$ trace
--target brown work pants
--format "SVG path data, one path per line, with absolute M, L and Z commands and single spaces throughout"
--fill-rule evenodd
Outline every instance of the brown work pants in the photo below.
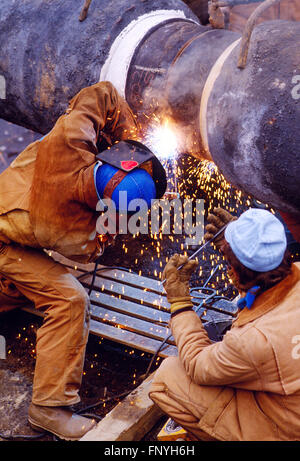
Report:
M 169 357 L 164 360 L 154 375 L 149 394 L 150 398 L 169 416 L 198 440 L 207 441 L 215 441 L 216 439 L 211 436 L 200 428 L 199 422 L 215 399 L 219 395 L 223 388 L 216 386 L 202 386 L 195 384 L 187 374 L 178 357 Z
M 89 325 L 89 299 L 83 287 L 68 271 L 64 266 L 56 262 L 43 251 L 21 246 L 16 244 L 0 244 L 0 312 L 13 308 L 33 304 L 35 308 L 43 311 L 45 315 L 42 326 L 37 330 L 36 353 L 36 363 L 34 376 L 32 400 L 34 404 L 48 406 L 64 406 L 76 403 L 80 400 L 78 393 L 81 384 L 86 345 L 88 337 Z

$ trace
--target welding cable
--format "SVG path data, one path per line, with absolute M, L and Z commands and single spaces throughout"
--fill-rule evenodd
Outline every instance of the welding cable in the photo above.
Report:
M 220 265 L 219 263 L 214 270 L 205 282 L 203 286 L 197 287 L 192 288 L 190 292 L 204 290 L 204 289 L 212 291 L 211 295 L 203 299 L 203 301 L 193 310 L 197 313 L 200 308 L 204 306 L 208 309 L 211 309 L 220 312 L 225 313 L 225 312 L 217 308 L 213 309 L 208 304 L 208 302 L 214 302 L 218 299 L 226 300 L 230 301 L 230 299 L 216 294 L 216 290 L 207 287 L 207 285 L 210 281 L 216 272 Z M 150 373 L 151 367 L 154 361 L 161 350 L 168 340 L 172 337 L 172 333 L 162 341 L 160 345 L 154 353 L 149 365 L 145 374 L 141 376 L 143 380 L 147 378 Z M 226 315 L 227 314 L 233 316 L 235 315 L 226 311 Z M 193 296 L 191 297 L 197 298 L 197 296 Z
M 206 309 L 204 310 L 211 310 L 217 313 L 222 314 L 235 318 L 238 315 L 235 313 L 233 313 L 229 311 L 222 310 L 221 308 L 215 307 L 213 305 L 211 305 L 215 303 L 219 300 L 225 300 L 230 302 L 231 300 L 228 298 L 221 296 L 212 296 L 212 299 L 208 300 L 212 303 L 212 304 L 209 304 L 208 305 L 206 299 L 204 302 L 199 308 L 202 307 Z M 199 317 L 201 320 L 204 313 L 203 313 L 199 316 Z M 196 309 L 195 312 L 198 312 L 199 309 Z
M 94 413 L 90 413 L 82 412 L 77 411 L 76 414 L 81 414 L 79 415 L 87 418 L 97 419 L 95 420 L 100 421 L 103 419 L 103 416 L 98 415 Z
M 129 390 L 119 394 L 115 394 L 110 397 L 106 399 L 102 399 L 94 404 L 92 404 L 77 411 L 76 413 L 79 414 L 92 417 L 99 418 L 99 415 L 89 413 L 87 414 L 86 412 L 103 404 L 116 399 L 119 398 L 125 397 L 130 394 L 133 390 Z M 130 270 L 126 268 L 119 266 L 114 266 L 108 267 L 98 268 L 99 261 L 96 260 L 94 269 L 92 271 L 86 272 L 77 277 L 77 280 L 89 275 L 93 276 L 89 291 L 89 296 L 93 290 L 96 277 L 98 271 L 103 271 L 113 269 L 117 269 L 126 271 L 131 273 L 135 273 Z M 139 377 L 139 381 L 144 381 L 149 375 L 153 364 L 159 353 L 167 342 L 172 336 L 172 333 L 165 337 L 156 350 L 153 355 L 145 373 Z M 217 291 L 213 290 L 213 294 L 207 298 L 203 300 L 201 304 L 196 307 L 196 312 L 204 305 L 205 301 L 213 301 L 215 297 L 225 299 L 221 296 L 217 296 L 216 292 Z M 207 289 L 207 284 L 208 284 L 219 267 L 219 263 L 214 270 L 205 282 L 202 287 L 196 287 L 192 289 L 194 290 Z M 196 251 L 196 255 L 222 231 L 223 231 L 226 226 L 214 236 L 214 238 L 207 242 L 201 247 Z M 210 306 L 206 305 L 209 310 Z
M 228 223 L 221 228 L 218 231 L 212 238 L 208 240 L 197 249 L 193 254 L 188 257 L 188 261 L 193 260 L 204 248 L 215 240 L 217 236 L 218 236 L 224 231 L 228 224 Z M 184 266 L 187 263 L 184 263 L 177 267 L 177 271 L 181 270 Z M 166 282 L 166 278 L 159 283 L 163 284 Z
M 166 337 L 161 343 L 153 355 L 149 365 L 145 374 L 140 377 L 140 379 L 144 380 L 145 379 L 149 376 L 152 365 L 154 361 L 157 357 L 159 353 L 168 340 L 172 337 L 172 333 Z M 201 304 L 193 310 L 197 313 L 199 309 L 203 306 L 205 306 L 208 310 L 212 307 L 206 304 L 207 301 L 215 302 L 216 298 L 226 299 L 224 297 L 216 295 L 216 294 L 215 290 L 214 293 L 207 298 L 203 300 Z M 212 310 L 214 310 L 220 313 L 221 311 L 216 308 Z M 204 286 L 202 287 L 195 287 L 198 289 L 205 288 Z M 233 316 L 235 314 L 228 313 L 228 315 L 232 315 Z
M 219 295 L 214 289 L 207 287 L 207 285 L 215 274 L 217 270 L 220 266 L 220 264 L 218 264 L 213 271 L 202 287 L 193 287 L 190 291 L 192 298 L 198 298 L 201 296 L 193 295 L 193 292 L 206 290 L 211 292 L 211 295 L 204 297 L 201 303 L 196 306 L 195 310 L 196 314 L 203 306 L 208 310 L 212 310 L 216 312 L 225 314 L 234 317 L 237 315 L 228 311 L 225 311 L 220 308 L 218 308 L 211 305 L 215 303 L 219 300 L 225 300 L 230 302 L 232 301 L 229 297 Z M 203 312 L 200 316 L 200 320 L 203 316 Z M 224 291 L 224 289 L 220 292 Z
M 100 416 L 93 413 L 86 414 L 87 411 L 97 407 L 115 399 L 125 397 L 131 393 L 134 389 L 118 394 L 115 394 L 106 399 L 102 399 L 94 404 L 92 404 L 84 408 L 77 411 L 76 413 L 83 416 L 96 417 Z M 172 333 L 163 339 L 159 346 L 154 353 L 149 364 L 145 373 L 139 377 L 138 382 L 143 381 L 150 375 L 151 368 L 160 351 L 161 351 L 163 347 L 172 336 Z M 215 298 L 219 298 L 224 299 L 224 297 L 216 295 L 215 291 L 209 298 L 212 300 Z M 203 286 L 197 288 L 205 288 L 207 289 L 206 285 L 211 278 L 211 276 L 208 281 Z M 209 310 L 209 306 L 205 306 L 208 308 Z M 215 309 L 219 312 L 221 311 Z
M 154 361 L 158 355 L 162 348 L 166 343 L 172 336 L 172 333 L 166 337 L 161 343 L 153 355 L 153 356 L 147 369 L 146 373 L 141 377 L 143 380 L 147 378 L 150 373 L 151 368 Z M 216 272 L 219 267 L 219 263 L 206 281 L 202 287 L 195 287 L 190 291 L 194 290 L 207 289 L 207 285 L 210 281 L 213 276 Z M 216 292 L 214 289 L 213 292 L 207 299 L 208 300 L 212 299 L 216 296 Z M 196 308 L 195 312 L 197 312 L 202 306 L 202 305 L 206 299 L 205 297 L 204 299 L 200 305 Z
M 101 400 L 84 408 L 77 411 L 76 414 L 80 414 L 82 416 L 86 416 L 99 418 L 103 418 L 93 413 L 85 413 L 89 410 L 94 409 L 103 404 L 119 398 L 125 397 L 127 396 L 137 388 L 135 388 L 128 391 L 122 392 L 124 393 L 115 394 L 105 399 L 101 399 Z M 167 341 L 171 338 L 172 334 L 171 334 L 165 338 L 157 349 L 153 355 L 149 365 L 145 374 L 141 375 L 138 379 L 138 386 L 141 381 L 143 381 L 149 376 L 152 365 L 155 359 L 160 351 Z
M 134 272 L 130 269 L 120 266 L 107 266 L 100 268 L 98 268 L 98 266 L 99 262 L 97 260 L 95 263 L 94 269 L 91 271 L 84 272 L 84 273 L 75 278 L 77 278 L 77 280 L 79 280 L 84 277 L 88 275 L 93 275 L 95 272 L 108 270 L 115 269 L 123 270 L 128 272 L 136 274 L 135 272 Z
M 134 389 L 118 394 L 114 394 L 106 399 L 102 399 L 94 404 L 92 404 L 77 411 L 76 413 L 82 415 L 82 416 L 86 416 L 86 412 L 91 409 L 95 408 L 103 404 L 119 398 L 125 397 L 134 391 L 135 387 Z M 172 337 L 172 333 L 166 337 L 161 343 L 155 352 L 152 357 L 149 365 L 145 374 L 141 375 L 138 380 L 139 382 L 144 380 L 149 376 L 152 365 L 157 356 L 161 350 L 168 340 Z M 89 414 L 90 417 L 99 416 L 92 413 L 93 414 Z
M 101 268 L 97 268 L 96 264 L 95 262 L 95 267 L 92 271 L 86 272 L 82 274 L 77 277 L 77 281 L 84 277 L 93 274 L 92 282 L 91 282 L 88 294 L 90 297 L 90 295 L 94 288 L 95 279 L 98 271 L 103 271 L 115 269 L 125 271 L 132 274 L 138 275 L 138 274 L 130 269 L 120 266 L 108 266 Z M 161 326 L 166 324 L 167 326 L 168 322 L 154 320 L 153 323 L 154 323 Z
M 77 277 L 76 276 L 77 280 L 79 280 L 84 277 L 90 275 L 92 275 L 92 280 L 89 288 L 88 295 L 90 296 L 94 288 L 95 281 L 97 274 L 98 271 L 105 271 L 115 269 L 122 270 L 130 273 L 137 274 L 130 269 L 119 266 L 108 266 L 100 268 L 98 268 L 99 262 L 100 261 L 96 261 L 95 264 L 94 269 L 91 271 L 85 272 Z
M 200 288 L 203 292 L 203 289 L 207 287 L 207 285 L 210 281 L 216 272 L 220 265 L 218 263 L 214 270 L 208 278 L 204 284 L 203 287 L 195 287 L 190 290 L 191 295 L 192 293 L 192 292 L 197 290 L 200 291 Z M 202 307 L 206 300 L 205 296 L 203 300 L 200 304 L 199 304 L 195 310 L 196 314 L 198 312 L 201 307 Z M 213 297 L 216 293 L 215 289 L 212 294 L 209 298 L 209 299 Z M 193 296 L 191 297 L 196 297 L 197 299 L 197 296 Z
M 85 416 L 87 411 L 91 409 L 92 409 L 116 399 L 123 397 L 125 397 L 135 390 L 135 387 L 134 389 L 117 394 L 113 394 L 113 395 L 105 399 L 100 400 L 95 403 L 85 407 L 77 411 L 76 410 L 76 414 L 80 414 L 81 416 Z M 94 413 L 89 413 L 89 417 L 103 418 L 98 415 L 92 414 Z
M 220 265 L 221 264 L 217 264 L 215 268 L 204 284 L 203 287 L 205 288 L 208 284 L 212 278 L 215 274 L 218 269 L 219 269 Z
M 151 367 L 154 361 L 158 355 L 162 348 L 166 343 L 172 336 L 172 333 L 166 337 L 161 343 L 153 355 L 153 356 L 147 369 L 146 373 L 141 377 L 143 380 L 147 378 L 150 373 Z M 203 287 L 196 287 L 193 289 L 204 289 L 211 279 L 212 277 L 215 273 L 219 266 L 218 264 L 214 271 L 206 281 Z M 208 299 L 213 298 L 216 294 L 215 290 L 212 290 L 215 292 Z M 201 304 L 201 305 L 197 307 L 196 311 L 200 308 L 203 303 L 203 300 Z
M 194 304 L 195 308 L 194 311 L 197 313 L 203 307 L 209 308 L 211 306 L 206 303 L 209 301 L 215 302 L 214 301 L 214 299 L 216 295 L 216 291 L 215 290 L 211 290 L 213 291 L 211 295 L 208 296 L 203 298 L 202 302 L 199 304 L 198 305 Z M 195 290 L 200 291 L 201 291 L 202 287 L 195 287 Z M 192 298 L 197 298 L 199 297 L 194 295 Z M 201 318 L 203 314 L 204 313 L 200 314 L 200 318 Z
M 92 281 L 89 288 L 88 295 L 89 296 L 90 296 L 94 288 L 95 281 L 97 273 L 99 261 L 96 261 L 94 268 L 92 277 Z
M 147 369 L 145 374 L 140 376 L 140 379 L 144 380 L 149 376 L 152 365 L 154 361 L 157 357 L 159 353 L 168 340 L 172 337 L 172 332 L 171 334 L 164 338 L 164 339 L 159 346 L 153 355 L 149 365 Z
M 92 277 L 92 281 L 90 285 L 89 291 L 88 292 L 88 296 L 90 296 L 94 288 L 95 281 L 97 273 L 98 266 L 99 262 L 97 260 L 94 267 L 94 269 Z

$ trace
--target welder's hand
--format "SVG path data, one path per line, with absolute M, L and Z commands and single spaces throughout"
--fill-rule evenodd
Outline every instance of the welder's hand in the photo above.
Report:
M 232 221 L 238 219 L 227 211 L 221 208 L 214 208 L 212 212 L 207 216 L 208 223 L 205 229 L 206 231 L 204 238 L 207 241 L 211 240 L 218 231 L 225 225 Z M 224 237 L 224 232 L 223 232 L 215 238 L 214 243 L 219 250 L 222 244 Z
M 197 261 L 193 260 L 188 260 L 187 256 L 175 254 L 170 259 L 165 268 L 163 272 L 162 279 L 165 280 L 164 287 L 167 294 L 167 298 L 170 303 L 189 301 L 191 300 L 189 282 L 191 275 L 194 271 L 198 265 Z M 185 264 L 181 269 L 177 270 L 180 265 Z

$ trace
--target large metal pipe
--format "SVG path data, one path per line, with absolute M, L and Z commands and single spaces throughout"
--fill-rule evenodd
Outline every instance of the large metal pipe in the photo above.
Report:
M 261 24 L 253 32 L 246 67 L 242 71 L 236 67 L 239 54 L 239 47 L 235 45 L 226 61 L 209 77 L 214 80 L 212 91 L 208 88 L 202 103 L 203 118 L 202 135 L 215 161 L 223 173 L 232 183 L 278 209 L 292 213 L 300 213 L 300 129 L 300 109 L 299 105 L 300 93 L 300 77 L 299 73 L 300 55 L 300 24 L 296 22 L 275 21 Z M 224 75 L 231 75 L 229 80 L 224 79 Z
M 125 36 L 126 49 L 124 55 L 117 64 L 116 72 L 120 81 L 125 78 L 131 55 L 146 31 L 165 21 L 180 19 L 198 24 L 198 19 L 186 5 L 179 0 L 138 0 L 113 2 L 108 0 L 97 1 L 92 0 L 85 21 L 78 21 L 84 1 L 62 0 L 16 0 L 12 2 L 0 0 L 0 73 L 1 77 L 0 106 L 0 116 L 5 119 L 45 134 L 50 130 L 57 118 L 64 110 L 69 100 L 82 88 L 99 81 L 101 71 L 111 53 L 111 48 L 122 41 Z
M 197 157 L 213 159 L 228 180 L 246 192 L 277 208 L 300 216 L 300 194 L 299 190 L 300 160 L 299 100 L 300 96 L 300 23 L 281 21 L 264 22 L 253 30 L 245 70 L 237 67 L 241 35 L 234 32 L 203 26 L 184 3 L 178 0 L 119 1 L 117 7 L 111 2 L 102 0 L 101 5 L 92 0 L 86 20 L 78 21 L 82 5 L 75 6 L 71 0 L 59 0 L 52 2 L 39 0 L 7 2 L 0 0 L 0 37 L 2 44 L 0 52 L 0 117 L 43 133 L 48 132 L 65 108 L 69 99 L 81 88 L 101 80 L 110 80 L 126 98 L 142 124 L 146 122 L 145 114 L 154 109 L 150 103 L 155 97 L 181 131 L 192 135 L 184 137 L 188 142 L 183 149 Z

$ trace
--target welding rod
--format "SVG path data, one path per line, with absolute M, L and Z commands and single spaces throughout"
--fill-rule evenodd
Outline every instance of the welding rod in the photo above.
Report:
M 195 251 L 191 256 L 189 256 L 188 260 L 190 260 L 194 258 L 209 244 L 219 235 L 224 231 L 227 226 L 227 224 L 220 229 L 219 230 L 211 239 L 206 242 Z M 176 269 L 179 270 L 183 268 L 183 267 L 186 263 L 181 265 Z M 166 279 L 160 282 L 163 284 L 166 282 Z

